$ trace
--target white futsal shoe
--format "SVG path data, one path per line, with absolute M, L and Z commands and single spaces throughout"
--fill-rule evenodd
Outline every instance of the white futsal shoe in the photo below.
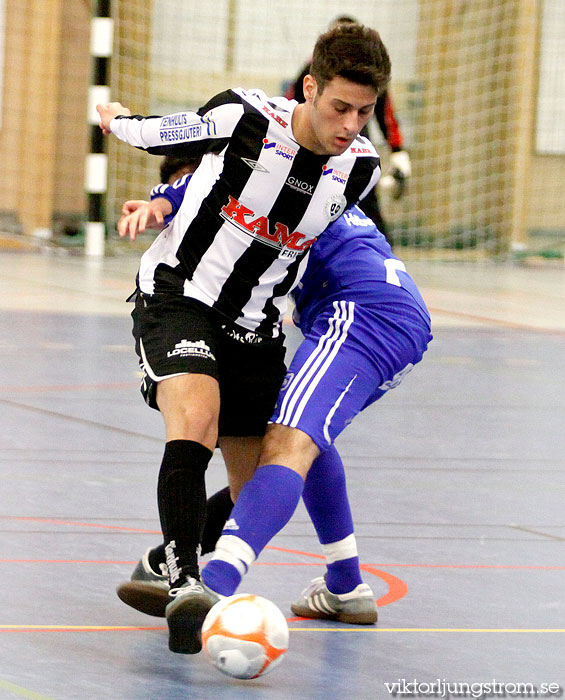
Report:
M 378 618 L 376 602 L 371 588 L 365 583 L 360 584 L 350 592 L 343 594 L 334 594 L 328 590 L 324 577 L 319 577 L 312 580 L 309 586 L 305 588 L 298 600 L 291 604 L 291 610 L 296 615 L 311 618 L 332 620 L 354 624 L 374 624 Z

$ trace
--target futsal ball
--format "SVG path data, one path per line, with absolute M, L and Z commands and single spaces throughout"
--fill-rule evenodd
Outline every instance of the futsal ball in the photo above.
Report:
M 239 679 L 252 679 L 270 672 L 279 665 L 288 647 L 289 630 L 285 617 L 276 605 L 267 599 L 260 596 L 249 594 L 237 594 L 221 600 L 210 609 L 203 624 L 202 633 L 203 646 L 214 666 L 223 673 Z

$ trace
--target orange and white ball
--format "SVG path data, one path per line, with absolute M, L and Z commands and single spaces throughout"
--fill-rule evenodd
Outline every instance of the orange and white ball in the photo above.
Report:
M 270 672 L 280 664 L 288 647 L 289 630 L 285 617 L 276 605 L 267 599 L 260 596 L 249 594 L 238 594 L 223 599 L 211 608 L 203 624 L 202 633 L 203 647 L 216 668 L 227 675 L 242 679 L 252 679 Z

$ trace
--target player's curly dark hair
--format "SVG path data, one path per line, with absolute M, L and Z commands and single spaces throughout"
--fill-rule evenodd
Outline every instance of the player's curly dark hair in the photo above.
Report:
M 202 156 L 186 157 L 166 156 L 161 163 L 160 168 L 160 179 L 162 183 L 170 183 L 171 178 L 179 172 L 178 177 L 187 172 L 192 172 L 199 166 Z
M 388 52 L 377 31 L 357 23 L 339 23 L 318 38 L 314 50 L 310 73 L 316 79 L 319 94 L 334 77 L 339 76 L 356 83 L 373 87 L 379 95 L 385 90 L 390 80 L 391 66 Z

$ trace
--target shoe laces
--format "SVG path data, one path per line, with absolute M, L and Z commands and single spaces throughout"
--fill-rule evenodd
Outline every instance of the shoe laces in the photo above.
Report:
M 201 582 L 195 578 L 189 577 L 185 583 L 182 586 L 170 589 L 169 594 L 171 597 L 175 597 L 186 594 L 194 592 L 203 592 L 204 590 Z
M 307 598 L 311 597 L 325 587 L 325 577 L 317 577 L 311 581 L 309 585 L 304 589 L 302 593 L 303 597 Z

